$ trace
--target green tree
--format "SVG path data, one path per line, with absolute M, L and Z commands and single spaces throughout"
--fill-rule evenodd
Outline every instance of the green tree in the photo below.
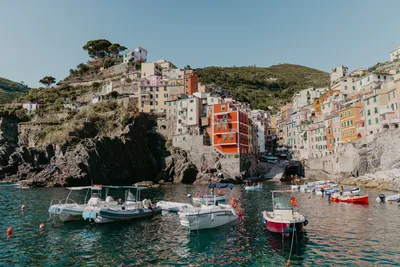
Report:
M 98 39 L 96 40 L 92 40 L 87 42 L 86 45 L 83 46 L 83 49 L 88 52 L 89 57 L 94 58 L 103 58 L 110 53 L 109 52 L 108 48 L 112 45 L 108 40 L 102 39 Z
M 54 77 L 50 76 L 46 76 L 44 77 L 40 80 L 38 81 L 41 83 L 47 86 L 48 88 L 52 83 L 53 85 L 56 81 L 56 79 Z
M 192 69 L 190 65 L 187 65 L 183 68 L 186 70 L 191 70 Z
M 90 70 L 90 67 L 87 65 L 83 63 L 82 63 L 78 65 L 77 66 L 77 70 L 81 75 L 85 73 Z
M 119 53 L 127 49 L 125 46 L 121 46 L 120 44 L 116 43 L 113 44 L 108 47 L 108 51 L 112 53 L 115 57 L 117 57 Z

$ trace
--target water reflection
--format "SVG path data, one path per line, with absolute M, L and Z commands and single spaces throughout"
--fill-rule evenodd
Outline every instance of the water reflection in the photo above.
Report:
M 55 223 L 48 223 L 43 232 L 38 226 L 48 218 L 47 210 L 52 197 L 65 198 L 68 192 L 64 189 L 18 189 L 12 186 L 0 185 L 0 202 L 3 206 L 0 210 L 0 226 L 3 236 L 0 240 L 0 266 L 97 266 L 101 265 L 114 266 L 136 265 L 143 266 L 175 266 L 179 265 L 208 266 L 283 266 L 289 256 L 290 248 L 290 240 L 274 235 L 267 231 L 261 221 L 261 210 L 271 210 L 271 199 L 270 190 L 281 189 L 281 184 L 266 184 L 262 191 L 245 191 L 238 187 L 234 188 L 233 194 L 238 200 L 244 215 L 237 222 L 220 228 L 188 233 L 185 229 L 181 228 L 177 214 L 171 213 L 149 219 L 102 225 L 87 222 Z M 399 206 L 371 202 L 369 206 L 359 206 L 343 203 L 328 203 L 327 199 L 295 193 L 300 210 L 308 216 L 310 223 L 306 228 L 308 232 L 301 238 L 295 239 L 291 260 L 292 265 L 303 266 L 400 266 L 398 237 L 400 233 L 398 226 Z M 187 202 L 187 194 L 199 191 L 204 192 L 207 187 L 194 185 L 172 185 L 165 188 L 150 189 L 142 192 L 142 197 L 156 200 L 163 200 Z M 4 230 L 13 225 L 14 234 L 8 241 Z M 76 200 L 83 201 L 85 193 L 79 193 Z M 379 193 L 375 191 L 367 191 L 371 198 Z M 27 211 L 21 212 L 20 208 L 23 204 L 28 206 Z

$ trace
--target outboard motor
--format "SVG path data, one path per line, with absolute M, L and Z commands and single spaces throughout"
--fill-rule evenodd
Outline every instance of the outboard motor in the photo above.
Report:
M 380 202 L 384 203 L 386 198 L 387 197 L 383 194 L 379 194 L 379 198 L 378 196 L 377 201 L 379 199 L 378 203 L 379 202 Z

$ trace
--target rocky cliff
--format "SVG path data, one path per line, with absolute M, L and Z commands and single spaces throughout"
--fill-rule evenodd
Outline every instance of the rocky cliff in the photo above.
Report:
M 1 121 L 1 136 L 0 140 L 1 148 L 0 157 L 1 161 L 0 174 L 3 179 L 12 180 L 23 180 L 23 184 L 27 186 L 72 186 L 93 184 L 132 184 L 139 181 L 148 180 L 153 180 L 161 170 L 163 165 L 163 141 L 157 133 L 153 131 L 155 124 L 155 118 L 144 114 L 138 114 L 119 136 L 109 137 L 105 136 L 91 138 L 75 139 L 75 142 L 67 141 L 60 145 L 50 144 L 44 147 L 34 147 L 18 146 L 18 139 L 17 121 L 11 117 L 3 117 Z M 27 138 L 21 135 L 21 139 Z
M 400 134 L 400 130 L 396 128 L 375 135 L 374 138 L 369 140 L 365 139 L 352 143 L 346 144 L 338 148 L 335 154 L 319 158 L 306 161 L 305 164 L 306 176 L 310 178 L 334 180 L 345 184 L 369 187 L 377 187 L 381 189 L 396 190 L 400 190 Z

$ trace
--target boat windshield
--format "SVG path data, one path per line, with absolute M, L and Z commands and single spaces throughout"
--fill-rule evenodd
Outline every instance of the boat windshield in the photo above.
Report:
M 290 209 L 290 211 L 293 207 L 290 202 L 290 198 L 282 196 L 279 196 L 274 198 L 274 203 L 273 203 L 275 211 L 276 210 L 286 210 Z

